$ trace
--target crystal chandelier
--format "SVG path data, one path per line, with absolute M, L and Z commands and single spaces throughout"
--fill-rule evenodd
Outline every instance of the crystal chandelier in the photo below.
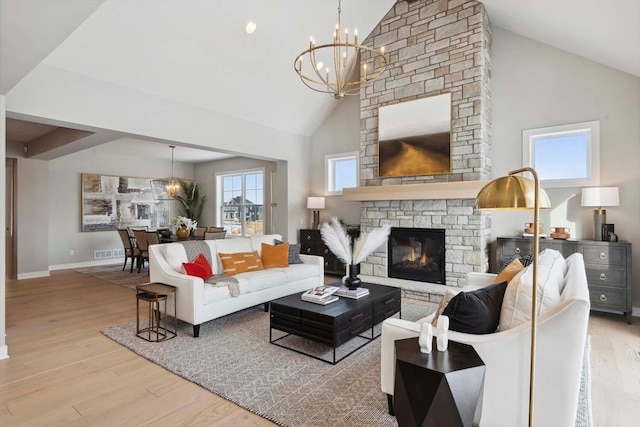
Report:
M 309 48 L 301 53 L 294 62 L 294 68 L 303 83 L 308 87 L 315 91 L 332 94 L 335 98 L 340 99 L 347 95 L 359 95 L 360 85 L 376 79 L 385 71 L 387 64 L 384 54 L 384 46 L 377 50 L 358 44 L 357 28 L 353 35 L 353 43 L 349 43 L 349 34 L 348 29 L 344 29 L 344 41 L 341 32 L 341 1 L 339 1 L 338 10 L 338 20 L 331 44 L 316 45 L 312 36 L 311 38 Z M 357 76 L 356 69 L 359 63 L 359 53 L 361 49 L 369 51 L 373 54 L 373 69 L 368 71 L 366 63 L 361 69 L 359 79 Z M 376 62 L 380 63 L 376 72 Z

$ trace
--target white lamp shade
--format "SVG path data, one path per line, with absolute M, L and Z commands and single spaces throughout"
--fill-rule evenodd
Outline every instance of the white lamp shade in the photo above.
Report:
M 619 206 L 619 194 L 618 187 L 591 187 L 582 189 L 582 195 L 581 206 L 588 207 Z
M 308 197 L 307 202 L 307 208 L 310 209 L 324 209 L 325 207 L 325 198 L 323 197 Z

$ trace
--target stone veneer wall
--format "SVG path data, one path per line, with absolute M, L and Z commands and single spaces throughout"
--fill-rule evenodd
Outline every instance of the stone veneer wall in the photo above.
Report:
M 399 0 L 367 39 L 365 45 L 376 48 L 384 46 L 389 67 L 378 80 L 367 85 L 361 95 L 360 186 L 477 180 L 488 179 L 491 168 L 491 97 L 490 93 L 491 61 L 490 55 L 491 37 L 489 21 L 482 4 L 475 1 L 461 0 L 420 0 L 410 4 Z M 378 173 L 378 107 L 447 92 L 452 92 L 452 173 L 448 174 L 391 178 L 379 178 Z M 446 228 L 446 285 L 463 287 L 465 274 L 470 271 L 486 271 L 488 267 L 490 231 L 490 218 L 484 214 L 474 213 L 474 200 L 426 200 L 361 202 L 361 227 L 364 232 L 385 223 L 398 227 Z M 387 278 L 387 252 L 385 246 L 361 264 L 361 274 Z M 371 54 L 365 51 L 360 59 L 371 70 L 373 66 Z

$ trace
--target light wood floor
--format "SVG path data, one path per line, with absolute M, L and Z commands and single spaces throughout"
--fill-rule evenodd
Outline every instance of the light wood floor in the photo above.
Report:
M 106 327 L 135 319 L 135 291 L 70 271 L 61 271 L 47 278 L 7 282 L 6 304 L 7 310 L 7 341 L 11 358 L 0 361 L 0 426 L 270 426 L 274 425 L 136 355 L 102 335 L 99 331 Z M 619 315 L 593 315 L 591 320 L 594 423 L 596 427 L 633 426 L 640 420 L 640 320 L 628 326 Z

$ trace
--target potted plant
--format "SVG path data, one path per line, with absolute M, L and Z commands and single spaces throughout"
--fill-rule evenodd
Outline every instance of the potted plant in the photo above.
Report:
M 197 223 L 200 219 L 206 198 L 206 196 L 200 196 L 199 193 L 198 184 L 194 182 L 188 181 L 180 180 L 181 190 L 180 194 L 174 196 L 175 199 L 181 202 L 181 206 L 178 211 L 181 216 L 192 219 Z

